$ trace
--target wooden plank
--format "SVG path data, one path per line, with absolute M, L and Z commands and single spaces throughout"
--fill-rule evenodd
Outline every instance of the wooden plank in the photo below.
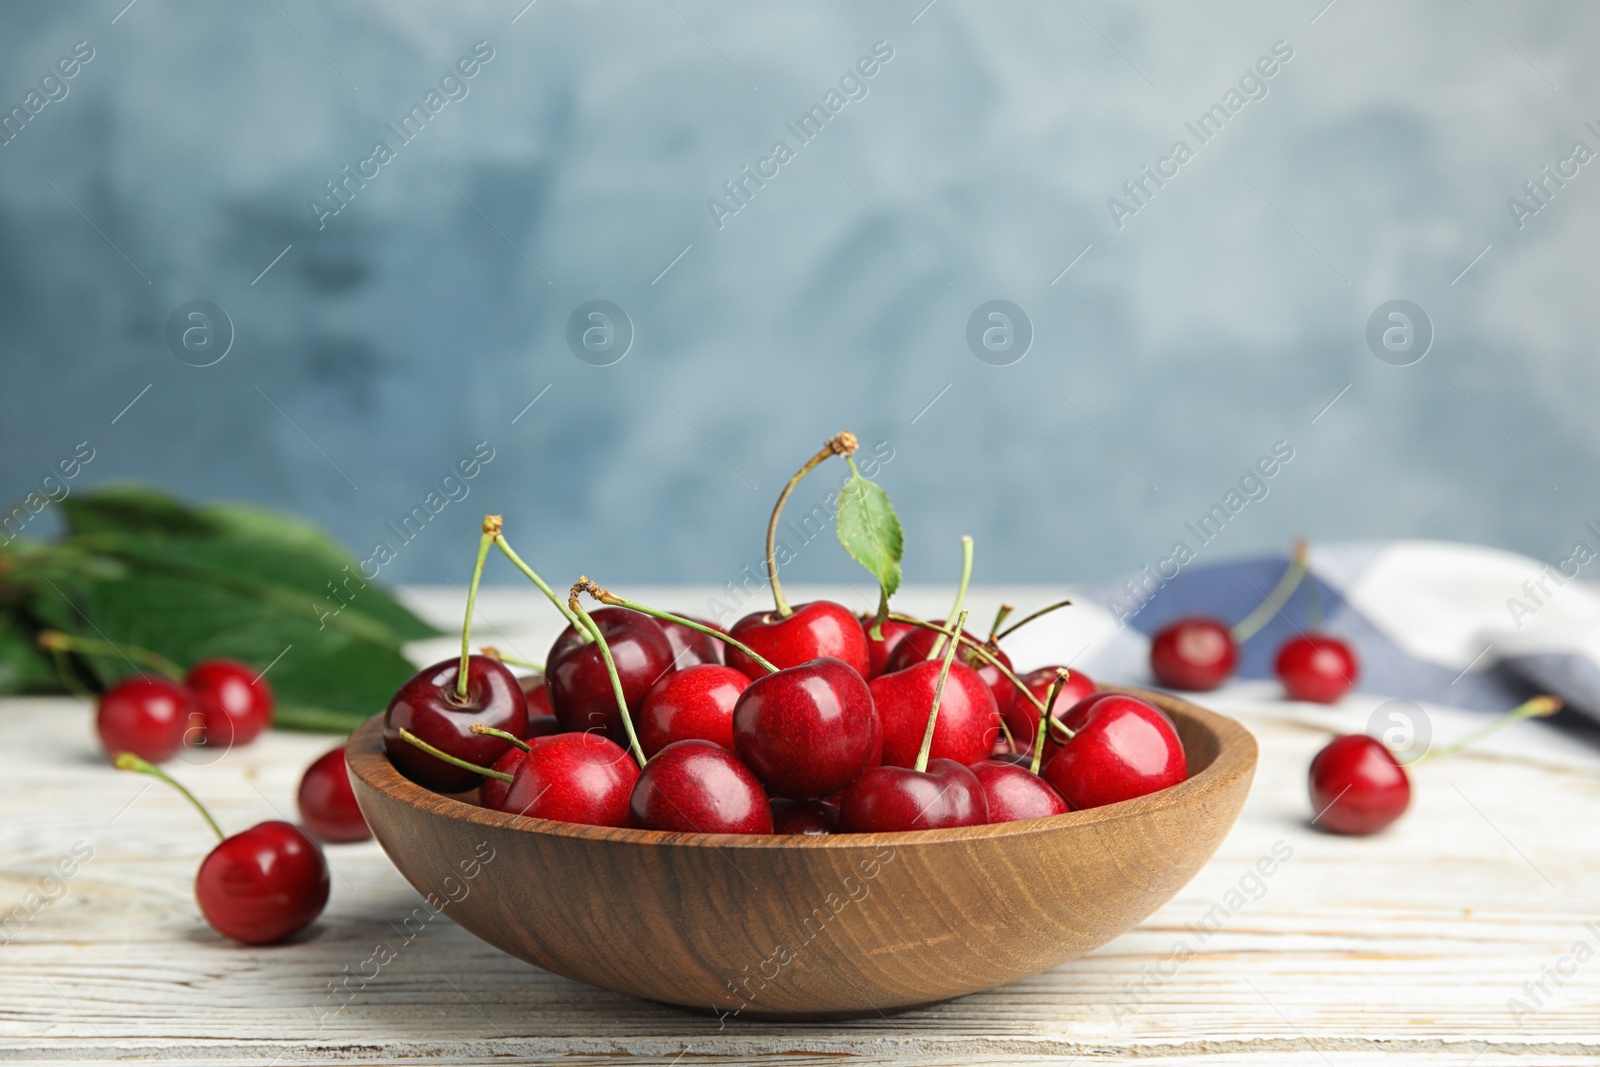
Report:
M 1334 710 L 1286 704 L 1259 684 L 1208 703 L 1243 720 L 1262 741 L 1262 768 L 1244 815 L 1209 868 L 1146 924 L 1072 966 L 906 1016 L 802 1026 L 715 1020 L 580 986 L 506 957 L 440 918 L 407 940 L 400 923 L 420 901 L 374 844 L 333 847 L 334 891 L 326 916 L 298 943 L 256 950 L 227 944 L 204 927 L 192 903 L 192 872 L 210 845 L 207 830 L 180 798 L 148 780 L 109 771 L 93 748 L 87 708 L 69 699 L 0 700 L 9 778 L 0 797 L 0 905 L 40 905 L 0 949 L 0 1060 L 23 1062 L 133 1058 L 205 1063 L 296 1063 L 330 1059 L 362 1063 L 589 1062 L 786 1062 L 1026 1063 L 1079 1058 L 1159 1057 L 1166 1064 L 1364 1064 L 1387 1061 L 1493 1065 L 1519 1054 L 1547 1064 L 1600 1063 L 1600 890 L 1594 848 L 1600 817 L 1600 755 L 1540 723 L 1519 724 L 1485 750 L 1417 770 L 1415 808 L 1389 833 L 1369 840 L 1331 837 L 1308 830 L 1303 768 L 1332 729 L 1359 730 L 1378 701 L 1359 697 Z M 299 771 L 333 741 L 275 732 L 211 765 L 173 765 L 231 829 L 292 813 Z M 539 617 L 538 603 L 496 590 L 485 613 L 538 656 L 552 635 L 549 625 L 513 628 L 512 619 Z M 330 986 L 361 970 L 380 941 L 397 957 L 342 998 Z M 1436 737 L 1464 732 L 1482 719 L 1430 707 Z M 1293 851 L 1268 879 L 1252 877 L 1253 864 L 1275 846 Z M 45 875 L 70 868 L 74 845 L 94 852 L 59 886 Z M 1576 962 L 1572 948 L 1582 940 L 1595 957 Z M 672 601 L 698 606 L 704 598 L 681 591 Z M 1517 1015 L 1507 1004 L 1513 997 L 1537 1009 Z M 448 619 L 448 597 L 428 604 Z M 1215 932 L 1194 932 L 1209 913 Z M 1194 953 L 1177 963 L 1178 940 Z

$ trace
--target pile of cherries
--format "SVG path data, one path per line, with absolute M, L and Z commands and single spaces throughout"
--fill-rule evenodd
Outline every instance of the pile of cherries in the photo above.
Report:
M 1277 614 L 1292 593 L 1304 582 L 1308 600 L 1309 632 L 1301 632 L 1281 645 L 1273 666 L 1290 700 L 1330 704 L 1338 701 L 1355 685 L 1361 671 L 1354 649 L 1346 640 L 1322 631 L 1318 580 L 1307 571 L 1305 541 L 1297 542 L 1287 569 L 1275 588 L 1249 617 L 1231 626 L 1213 616 L 1193 615 L 1178 618 L 1157 631 L 1150 643 L 1150 666 L 1159 684 L 1178 690 L 1209 691 L 1218 688 L 1232 676 L 1238 663 L 1239 647 Z
M 746 615 L 727 629 L 616 596 L 584 577 L 563 601 L 508 547 L 498 515 L 485 518 L 463 629 L 461 657 L 425 667 L 399 689 L 385 713 L 383 737 L 390 761 L 405 777 L 442 794 L 477 793 L 481 805 L 513 814 L 583 824 L 693 833 L 816 834 L 937 829 L 1043 817 L 1132 799 L 1179 783 L 1188 776 L 1184 751 L 1172 721 L 1152 704 L 1125 694 L 1096 691 L 1090 679 L 1053 666 L 1018 678 L 994 631 L 983 641 L 966 631 L 961 606 L 971 568 L 971 538 L 963 539 L 963 577 L 951 626 L 900 615 L 861 618 L 834 601 L 787 604 L 768 548 L 775 610 Z M 519 680 L 495 650 L 471 653 L 470 624 L 485 557 L 495 545 L 540 587 L 568 620 L 539 674 Z

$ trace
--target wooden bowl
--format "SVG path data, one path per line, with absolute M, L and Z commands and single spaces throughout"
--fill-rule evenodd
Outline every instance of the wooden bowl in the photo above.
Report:
M 591 985 L 699 1010 L 752 1018 L 838 1018 L 910 1008 L 1005 984 L 1077 958 L 1135 926 L 1176 894 L 1212 855 L 1239 814 L 1253 776 L 1258 746 L 1242 725 L 1173 696 L 1127 689 L 1169 712 L 1184 743 L 1191 777 L 1173 788 L 1122 803 L 1039 820 L 946 830 L 815 837 L 681 834 L 583 826 L 499 813 L 429 791 L 400 776 L 383 752 L 380 715 L 353 733 L 346 752 L 357 799 L 379 842 L 404 876 L 450 918 L 487 942 L 540 967 Z

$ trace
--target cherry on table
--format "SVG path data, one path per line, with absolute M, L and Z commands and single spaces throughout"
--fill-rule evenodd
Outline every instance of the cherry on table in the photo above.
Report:
M 220 840 L 201 863 L 195 879 L 195 895 L 203 917 L 219 933 L 243 944 L 266 945 L 287 939 L 313 922 L 326 906 L 330 888 L 329 868 L 320 847 L 297 826 L 278 820 L 264 822 L 233 836 L 226 836 L 203 805 L 188 790 L 147 761 L 124 751 L 113 759 L 118 769 L 153 775 L 174 786 L 197 808 Z
M 1232 675 L 1238 660 L 1238 647 L 1227 625 L 1216 619 L 1203 616 L 1187 616 L 1171 622 L 1156 633 L 1151 640 L 1150 659 L 1152 671 L 1159 684 L 1169 688 L 1194 691 L 1209 691 L 1217 688 Z
M 864 678 L 871 672 L 867 638 L 856 616 L 843 605 L 830 601 L 814 601 L 795 606 L 787 616 L 777 611 L 751 613 L 734 623 L 728 633 L 780 669 L 790 668 L 822 658 L 842 661 Z M 725 651 L 726 664 L 742 671 L 753 679 L 758 679 L 767 673 L 764 668 L 730 645 Z
M 187 732 L 199 728 L 201 712 L 190 691 L 176 682 L 160 677 L 130 676 L 112 685 L 99 698 L 96 715 L 96 729 L 102 745 L 108 754 L 128 752 L 154 763 L 165 762 L 183 748 Z
M 908 768 L 916 763 L 928 720 L 928 711 L 941 675 L 942 662 L 925 660 L 874 679 L 868 685 L 881 723 L 883 735 L 883 764 Z M 929 758 L 950 759 L 963 764 L 974 764 L 989 754 L 999 733 L 999 715 L 990 689 L 978 673 L 956 661 L 948 672 Z
M 482 723 L 520 738 L 528 727 L 526 700 L 516 678 L 498 659 L 475 654 L 468 661 L 466 697 L 458 696 L 459 661 L 453 658 L 422 669 L 399 688 L 386 711 L 383 732 L 385 749 L 393 765 L 409 779 L 441 793 L 463 792 L 478 784 L 481 776 L 435 758 L 401 739 L 400 730 L 406 730 L 438 749 L 465 762 L 482 766 L 493 764 L 509 743 L 499 738 L 472 732 L 472 725 Z
M 719 744 L 730 752 L 734 751 L 733 712 L 738 698 L 752 682 L 742 671 L 717 664 L 703 663 L 675 671 L 656 684 L 644 700 L 638 723 L 638 735 L 646 756 L 650 758 L 677 740 L 700 739 Z
M 339 746 L 321 756 L 309 766 L 302 777 L 297 792 L 297 804 L 302 822 L 319 841 L 340 843 L 367 840 L 373 835 L 357 803 L 347 772 L 344 746 Z
M 1411 785 L 1407 773 L 1383 742 L 1366 735 L 1346 735 L 1335 738 L 1314 757 L 1309 770 L 1309 792 L 1314 814 L 1312 823 L 1319 828 L 1340 834 L 1361 835 L 1373 834 L 1389 826 L 1403 814 L 1411 801 Z
M 970 768 L 983 790 L 988 805 L 988 823 L 999 823 L 1046 817 L 1067 813 L 1072 808 L 1056 789 L 1026 766 L 1005 760 L 989 759 L 972 764 Z
M 620 745 L 627 737 L 606 665 L 596 642 L 588 634 L 569 624 L 557 638 L 547 658 L 547 684 L 554 713 L 567 730 L 597 730 Z M 589 614 L 610 648 L 622 686 L 626 707 L 636 721 L 650 688 L 674 670 L 672 647 L 655 618 L 617 607 L 601 607 Z
M 1116 803 L 1162 790 L 1187 779 L 1187 761 L 1180 739 L 1169 718 L 1155 706 L 1125 693 L 1097 693 L 1071 708 L 1062 721 L 1075 732 L 1043 770 L 1043 777 L 1076 810 Z
M 726 748 L 707 740 L 690 739 L 672 742 L 648 760 L 631 794 L 630 808 L 634 824 L 647 830 L 690 833 L 770 834 L 774 828 L 768 797 L 756 777 Z
M 270 686 L 253 668 L 232 659 L 211 658 L 197 664 L 186 674 L 185 681 L 201 711 L 205 745 L 225 747 L 246 744 L 253 740 L 271 724 L 275 702 Z
M 1293 700 L 1334 704 L 1351 689 L 1359 677 L 1359 665 L 1354 651 L 1346 641 L 1325 633 L 1300 634 L 1284 643 L 1275 660 L 1275 672 L 1284 685 L 1286 693 Z
M 854 668 L 841 660 L 824 657 L 756 678 L 736 701 L 733 722 L 735 751 L 772 795 L 801 800 L 819 799 L 837 792 L 855 780 L 867 765 L 882 732 L 868 684 Z

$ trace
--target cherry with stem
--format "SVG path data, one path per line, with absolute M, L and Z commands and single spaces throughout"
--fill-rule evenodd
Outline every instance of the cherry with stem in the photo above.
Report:
M 943 657 L 941 669 L 936 682 L 927 724 L 916 762 L 912 769 L 919 773 L 926 772 L 936 727 L 939 709 L 952 664 L 956 654 L 958 643 L 954 636 L 960 634 L 967 618 L 967 611 L 959 610 L 950 645 Z M 967 558 L 970 563 L 971 538 L 963 538 Z
M 569 591 L 568 607 L 597 644 L 608 673 L 620 716 L 632 752 L 641 769 L 645 766 L 647 760 L 637 736 L 620 677 L 608 643 L 600 629 L 579 602 L 580 593 L 584 592 L 591 583 L 585 575 Z
M 849 431 L 843 431 L 832 438 L 813 456 L 804 463 L 789 480 L 780 493 L 769 519 L 765 544 L 766 561 L 776 612 L 780 618 L 788 618 L 794 613 L 783 594 L 776 561 L 776 535 L 781 512 L 788 498 L 804 477 L 814 468 L 835 455 L 851 456 L 859 447 L 856 436 Z
M 769 673 L 776 673 L 778 668 L 742 642 L 726 633 L 687 617 L 678 615 L 618 596 L 600 587 L 584 576 L 573 590 L 585 592 L 593 599 L 605 605 L 624 608 L 662 620 L 680 625 L 710 637 L 744 654 Z
M 1049 723 L 1054 722 L 1053 710 L 1062 689 L 1068 680 L 1070 673 L 1067 668 L 1059 668 L 1055 679 L 1050 685 L 1040 718 L 1035 739 L 1030 770 L 1035 776 L 1040 773 Z M 1062 730 L 1068 729 L 1062 724 Z
M 1044 704 L 1018 677 L 978 641 L 961 633 L 960 641 L 974 657 L 998 670 L 1017 691 L 1034 705 L 1037 710 L 1043 710 Z M 950 637 L 956 636 L 960 632 L 944 626 L 899 613 L 891 613 L 889 619 L 905 623 Z
M 465 703 L 468 697 L 470 652 L 470 634 L 476 599 L 489 549 L 499 536 L 503 520 L 501 516 L 493 515 L 484 517 L 478 551 L 467 596 L 466 611 L 462 629 L 461 652 L 455 695 L 458 702 Z

